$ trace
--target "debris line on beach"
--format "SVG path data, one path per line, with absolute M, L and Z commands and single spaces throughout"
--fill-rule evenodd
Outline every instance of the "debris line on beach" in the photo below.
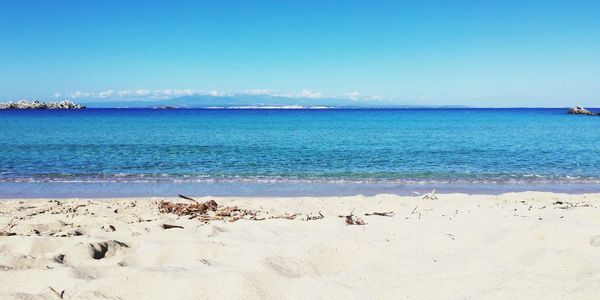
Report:
M 196 219 L 206 223 L 213 221 L 223 221 L 234 222 L 240 220 L 245 220 L 262 221 L 268 219 L 278 219 L 311 221 L 324 219 L 325 215 L 320 211 L 316 213 L 309 213 L 302 217 L 302 214 L 285 212 L 275 215 L 270 215 L 267 211 L 243 209 L 237 206 L 220 206 L 216 201 L 212 200 L 201 202 L 188 196 L 178 195 L 179 198 L 191 201 L 192 203 L 175 202 L 163 200 L 158 203 L 159 212 L 165 214 L 174 214 L 180 217 L 186 216 L 189 219 Z M 352 213 L 345 215 L 339 215 L 340 218 L 344 218 L 347 225 L 366 225 L 367 223 L 362 219 L 356 216 Z M 394 211 L 380 212 L 365 213 L 364 216 L 373 216 L 394 217 Z M 182 228 L 181 226 L 163 224 L 163 229 Z
M 191 219 L 197 219 L 207 223 L 211 221 L 218 220 L 233 222 L 242 219 L 260 221 L 267 218 L 259 216 L 259 213 L 264 213 L 257 210 L 250 210 L 242 209 L 236 206 L 226 207 L 220 207 L 216 201 L 212 200 L 201 202 L 187 196 L 179 195 L 180 198 L 192 201 L 194 203 L 179 203 L 167 201 L 160 201 L 158 205 L 160 213 L 171 213 L 180 216 L 187 216 Z

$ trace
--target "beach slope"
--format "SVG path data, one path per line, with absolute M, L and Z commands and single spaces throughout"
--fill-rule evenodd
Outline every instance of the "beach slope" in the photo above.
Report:
M 237 222 L 232 216 L 201 218 L 192 214 L 178 215 L 158 210 L 161 203 L 168 201 L 190 205 L 194 201 L 174 198 L 104 199 L 23 199 L 0 201 L 0 299 L 320 299 L 399 299 L 595 299 L 600 292 L 600 194 L 575 195 L 527 192 L 494 196 L 454 194 L 406 197 L 392 195 L 306 198 L 194 198 L 200 202 L 215 200 L 220 209 L 234 207 L 248 214 Z M 347 225 L 353 222 L 365 225 Z

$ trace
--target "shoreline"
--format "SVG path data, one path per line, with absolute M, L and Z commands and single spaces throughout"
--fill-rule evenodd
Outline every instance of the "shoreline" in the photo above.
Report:
M 195 195 L 209 195 L 217 197 L 316 197 L 349 196 L 359 195 L 370 196 L 381 194 L 389 194 L 401 196 L 411 196 L 428 193 L 434 190 L 439 194 L 458 193 L 473 195 L 498 195 L 508 193 L 533 192 L 546 192 L 568 194 L 600 193 L 600 184 L 596 183 L 434 183 L 414 184 L 392 183 L 346 183 L 270 182 L 185 182 L 181 183 L 167 182 L 0 182 L 0 199 L 19 198 L 74 198 L 79 197 L 98 198 L 157 197 L 170 197 L 178 194 Z
M 178 298 L 263 299 L 326 298 L 330 297 L 396 299 L 400 296 L 408 298 L 475 298 L 498 299 L 515 298 L 574 299 L 594 299 L 600 289 L 600 193 L 575 195 L 543 192 L 524 192 L 495 195 L 436 194 L 432 197 L 391 195 L 332 197 L 193 197 L 199 202 L 214 200 L 220 211 L 235 208 L 259 216 L 237 220 L 212 214 L 208 222 L 193 216 L 161 212 L 159 208 L 162 201 L 192 205 L 192 201 L 173 197 L 49 199 L 15 199 L 0 202 L 0 251 L 0 298 L 7 299 L 81 299 L 96 298 L 119 299 L 169 299 Z M 349 214 L 364 221 L 365 225 L 348 225 L 345 220 Z

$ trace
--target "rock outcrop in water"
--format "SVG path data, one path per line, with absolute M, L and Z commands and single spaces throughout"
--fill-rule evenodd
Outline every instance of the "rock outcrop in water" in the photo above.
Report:
M 593 115 L 600 116 L 600 112 L 595 114 L 592 112 L 580 106 L 576 106 L 569 109 L 568 114 L 572 114 L 589 115 Z
M 83 109 L 87 107 L 75 103 L 69 100 L 67 100 L 56 102 L 42 102 L 37 100 L 31 101 L 21 100 L 16 102 L 0 103 L 0 109 Z
M 579 114 L 588 115 L 592 115 L 594 114 L 590 111 L 580 106 L 576 106 L 569 109 L 568 114 Z

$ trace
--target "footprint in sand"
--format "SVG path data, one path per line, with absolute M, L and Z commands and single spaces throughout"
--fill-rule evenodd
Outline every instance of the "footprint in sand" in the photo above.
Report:
M 90 244 L 91 253 L 93 258 L 97 260 L 113 256 L 117 251 L 123 248 L 130 248 L 127 244 L 114 240 L 110 240 L 110 241 L 94 243 Z
M 318 275 L 314 267 L 308 264 L 297 259 L 292 258 L 278 257 L 269 257 L 265 259 L 266 265 L 280 275 L 290 278 L 296 278 L 306 276 L 313 276 Z
M 211 225 L 207 236 L 210 237 L 215 237 L 221 234 L 222 233 L 227 232 L 227 229 L 224 228 L 216 225 Z
M 592 237 L 590 240 L 590 245 L 597 247 L 600 247 L 600 235 L 599 235 Z
M 69 266 L 77 267 L 84 266 L 98 266 L 98 261 L 102 261 L 114 257 L 119 257 L 121 256 L 130 250 L 130 246 L 122 242 L 114 240 L 105 241 L 92 243 L 80 243 L 68 248 L 65 252 L 58 254 L 53 258 L 54 262 L 60 263 Z M 111 261 L 102 264 L 110 263 L 109 264 L 113 263 L 112 259 Z M 115 265 L 118 261 L 114 261 Z

